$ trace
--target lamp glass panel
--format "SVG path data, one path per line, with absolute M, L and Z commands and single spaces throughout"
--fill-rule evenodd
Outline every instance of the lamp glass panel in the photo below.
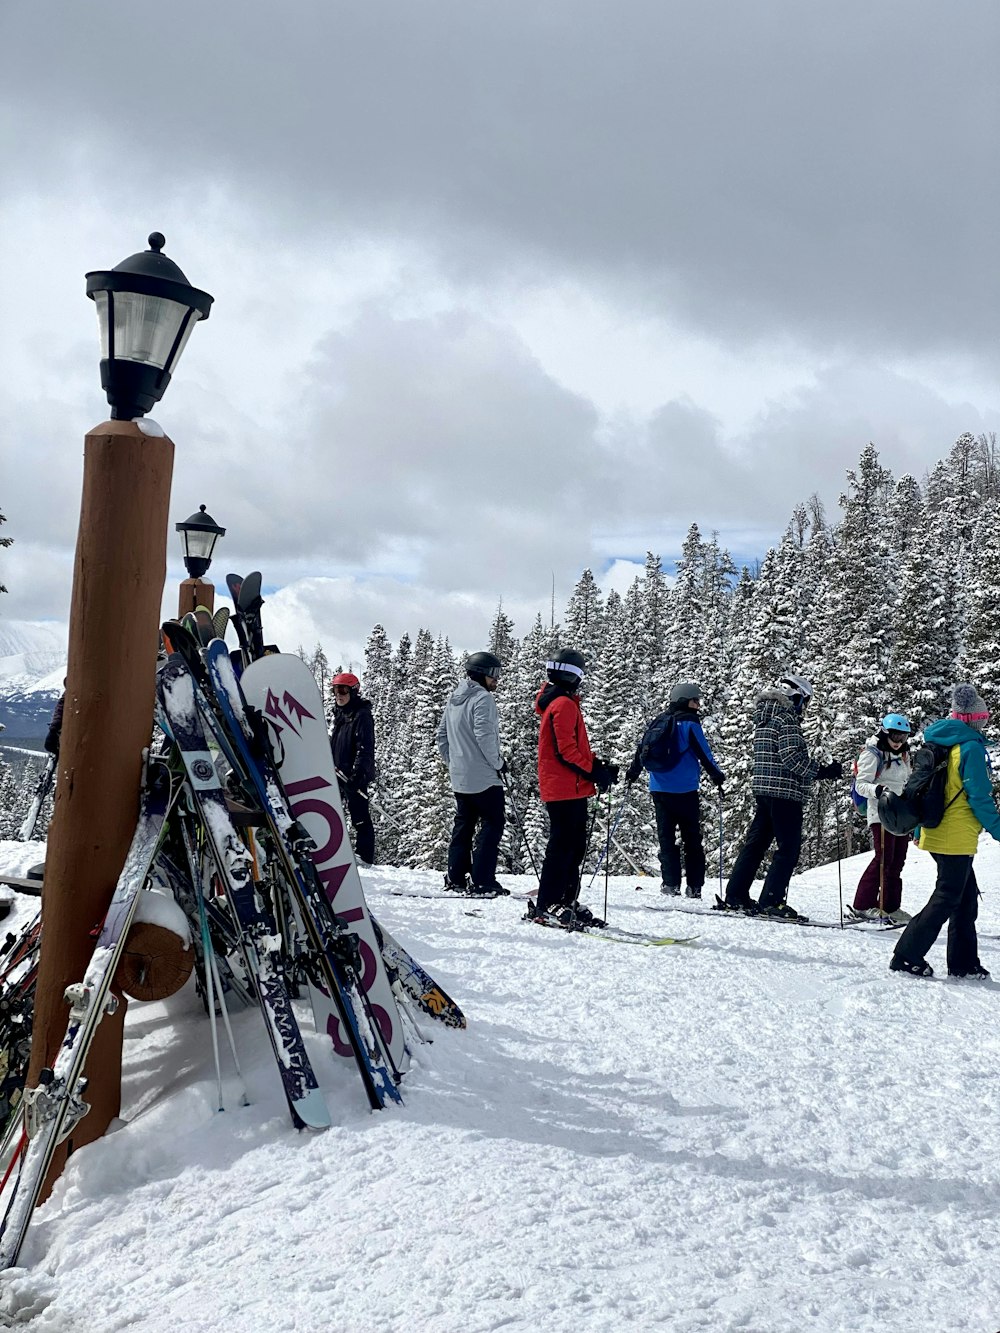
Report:
M 98 291 L 93 294 L 99 325 L 101 352 L 101 358 L 106 360 L 109 356 L 109 332 L 108 291 Z
M 218 534 L 216 533 L 189 529 L 184 531 L 183 535 L 188 557 L 210 560 Z
M 185 305 L 164 298 L 128 292 L 116 292 L 114 302 L 115 318 L 114 341 L 116 358 L 154 366 L 159 369 L 164 369 L 176 336 L 188 309 Z M 195 321 L 188 325 L 188 332 Z

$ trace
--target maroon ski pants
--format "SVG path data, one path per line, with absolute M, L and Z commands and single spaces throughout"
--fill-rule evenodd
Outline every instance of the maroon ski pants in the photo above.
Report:
M 880 905 L 880 881 L 884 886 L 884 895 L 881 905 L 886 912 L 896 911 L 901 905 L 902 886 L 901 875 L 908 848 L 908 837 L 893 835 L 884 830 L 880 823 L 870 824 L 874 848 L 874 857 L 861 876 L 855 895 L 854 908 L 860 912 Z

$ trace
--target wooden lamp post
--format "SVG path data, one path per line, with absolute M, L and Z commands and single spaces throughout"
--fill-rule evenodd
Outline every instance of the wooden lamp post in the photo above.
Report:
M 27 1087 L 37 1086 L 40 1071 L 52 1064 L 67 1026 L 66 986 L 81 980 L 94 946 L 94 930 L 105 916 L 136 826 L 143 749 L 151 743 L 160 609 L 165 576 L 168 513 L 174 445 L 157 425 L 140 420 L 163 395 L 194 324 L 208 317 L 213 297 L 190 286 L 180 268 L 163 254 L 164 236 L 153 232 L 147 250 L 132 256 L 112 270 L 87 273 L 87 295 L 96 302 L 101 334 L 101 378 L 112 416 L 85 436 L 82 501 L 71 600 L 67 680 L 54 815 L 48 841 L 42 901 L 43 927 Z M 102 1020 L 87 1063 L 89 1109 L 55 1158 L 48 1185 L 56 1178 L 69 1151 L 102 1135 L 119 1108 L 124 1000 L 115 1015 Z
M 182 522 L 178 522 L 175 526 L 182 538 L 184 554 L 184 563 L 189 577 L 180 583 L 178 619 L 202 606 L 214 611 L 214 585 L 202 579 L 209 567 L 218 539 L 225 535 L 226 529 L 216 523 L 203 504 L 198 511 Z

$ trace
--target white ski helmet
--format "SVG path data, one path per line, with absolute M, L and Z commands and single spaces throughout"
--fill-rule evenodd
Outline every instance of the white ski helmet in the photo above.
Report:
M 796 707 L 800 710 L 806 706 L 813 696 L 813 687 L 807 678 L 790 673 L 783 676 L 779 682 L 779 687 Z

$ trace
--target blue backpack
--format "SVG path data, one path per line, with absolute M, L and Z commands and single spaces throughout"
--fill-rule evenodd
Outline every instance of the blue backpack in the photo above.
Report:
M 868 798 L 858 792 L 856 784 L 858 773 L 858 759 L 853 762 L 852 775 L 852 780 L 850 792 L 853 803 L 858 810 L 863 812 L 867 811 Z M 875 776 L 873 782 L 877 781 L 886 765 L 886 756 L 876 747 L 866 745 L 865 750 L 876 755 L 877 759 L 877 764 Z

